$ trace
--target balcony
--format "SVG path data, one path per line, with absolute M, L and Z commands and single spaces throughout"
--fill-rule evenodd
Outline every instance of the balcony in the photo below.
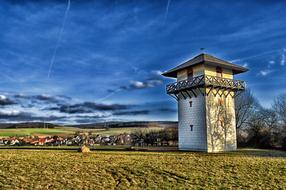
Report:
M 185 80 L 177 82 L 167 85 L 166 89 L 168 94 L 177 94 L 182 91 L 186 91 L 191 90 L 198 88 L 202 88 L 207 87 L 215 89 L 217 88 L 227 90 L 237 91 L 241 91 L 245 89 L 245 82 L 240 80 L 236 80 L 232 79 L 222 78 L 214 76 L 204 75 L 199 76 L 195 77 L 191 80 Z

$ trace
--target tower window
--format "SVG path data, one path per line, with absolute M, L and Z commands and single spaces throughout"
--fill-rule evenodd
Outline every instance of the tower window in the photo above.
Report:
M 193 125 L 190 125 L 191 131 L 193 131 Z
M 193 103 L 194 102 L 190 101 L 189 102 L 190 107 L 192 107 Z
M 188 70 L 188 74 L 187 72 L 188 78 L 188 80 L 192 80 L 193 78 L 193 69 L 191 68 L 189 69 Z
M 222 78 L 222 68 L 220 67 L 216 67 L 216 76 Z

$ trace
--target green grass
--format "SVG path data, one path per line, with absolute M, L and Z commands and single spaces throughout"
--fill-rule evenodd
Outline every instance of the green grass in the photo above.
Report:
M 55 135 L 64 136 L 74 135 L 76 131 L 86 132 L 86 133 L 90 131 L 94 134 L 109 135 L 116 135 L 124 133 L 130 133 L 135 131 L 139 129 L 137 128 L 120 128 L 100 129 L 84 129 L 69 127 L 58 127 L 56 128 L 28 128 L 8 129 L 0 129 L 0 137 L 19 136 L 25 136 L 29 135 L 36 136 L 51 136 Z M 144 128 L 140 130 L 160 130 L 163 128 L 157 127 L 151 127 L 149 128 Z
M 0 150 L 0 189 L 106 189 L 215 189 L 226 189 L 230 188 L 235 189 L 241 188 L 246 189 L 286 189 L 286 153 L 277 151 L 245 150 L 229 153 L 214 154 L 183 152 L 146 152 L 110 151 L 95 151 L 89 154 L 84 154 L 73 151 L 47 150 L 43 151 L 37 150 Z
M 45 128 L 21 128 L 17 129 L 0 129 L 0 137 L 13 136 L 19 136 L 36 135 L 48 135 L 61 134 L 65 135 L 67 134 L 71 134 L 72 132 L 63 128 L 49 128 L 51 129 Z
M 24 150 L 77 150 L 81 147 L 79 146 L 69 146 L 65 145 L 57 146 L 36 146 L 32 145 L 24 146 L 10 146 L 4 145 L 6 146 L 0 146 L 0 149 L 14 149 L 19 150 L 23 149 Z M 127 145 L 118 145 L 114 146 L 104 145 L 92 145 L 94 146 L 90 146 L 90 148 L 92 151 L 97 150 L 128 150 L 133 146 Z M 142 149 L 145 147 L 139 147 Z M 145 148 L 146 150 L 146 147 Z

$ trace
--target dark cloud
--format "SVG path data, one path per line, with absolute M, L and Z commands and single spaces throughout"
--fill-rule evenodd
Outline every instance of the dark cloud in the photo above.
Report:
M 14 101 L 10 99 L 5 96 L 1 96 L 0 99 L 0 106 L 4 106 L 16 104 L 16 102 L 14 102 Z
M 101 121 L 95 118 L 86 118 L 84 119 L 76 119 L 75 122 L 81 124 L 95 123 Z
M 165 115 L 169 113 L 174 113 L 177 111 L 171 108 L 172 103 L 169 101 L 159 101 L 135 105 L 127 104 L 108 104 L 91 102 L 69 103 L 73 99 L 67 96 L 55 95 L 56 96 L 43 94 L 41 95 L 33 95 L 15 94 L 4 92 L 0 96 L 0 105 L 5 106 L 0 112 L 0 122 L 27 122 L 42 121 L 64 123 L 88 123 L 101 122 L 107 120 L 113 115 L 117 120 L 119 116 L 126 116 L 127 119 L 129 116 L 154 115 Z M 156 80 L 150 77 L 147 81 Z M 38 110 L 40 112 L 34 112 L 34 110 Z M 151 82 L 148 86 L 150 87 Z M 138 88 L 134 86 L 133 88 Z M 12 107 L 8 106 L 12 105 Z
M 148 78 L 142 81 L 129 81 L 131 82 L 127 85 L 120 86 L 120 89 L 123 90 L 134 90 L 141 89 L 152 88 L 163 84 L 163 79 L 161 75 L 162 72 L 158 70 L 155 70 L 150 72 Z M 110 93 L 117 91 L 117 90 L 109 89 L 106 91 Z
M 119 116 L 132 115 L 130 116 L 135 115 L 147 115 L 151 112 L 148 110 L 137 110 L 133 111 L 126 111 L 118 112 L 114 112 L 113 115 Z
M 63 105 L 58 108 L 52 108 L 53 110 L 57 110 L 63 113 L 75 114 L 78 113 L 92 113 L 94 110 L 87 107 L 82 106 L 78 104 L 76 105 Z
M 58 107 L 53 107 L 48 109 L 51 110 L 57 110 L 63 113 L 75 114 L 78 113 L 91 113 L 95 111 L 110 111 L 123 110 L 127 109 L 131 107 L 131 105 L 113 104 L 102 104 L 91 102 L 84 102 L 82 103 L 70 105 L 62 105 Z
M 89 108 L 90 108 L 101 111 L 109 111 L 118 110 L 127 109 L 131 106 L 130 105 L 114 104 L 101 104 L 90 102 L 86 102 L 82 104 L 80 104 Z
M 92 123 L 101 122 L 105 121 L 106 117 L 106 116 L 95 115 L 93 116 L 78 116 L 73 120 L 77 123 Z
M 168 108 L 159 108 L 158 111 L 160 112 L 173 113 L 177 112 L 177 110 L 176 109 Z
M 72 98 L 68 96 L 64 95 L 59 95 L 55 96 L 61 99 L 70 100 L 72 100 Z
M 15 97 L 15 98 L 19 100 L 19 99 L 21 100 L 25 99 L 23 100 L 29 100 L 33 102 L 37 102 L 52 103 L 60 103 L 68 101 L 72 99 L 73 98 L 67 97 L 69 96 L 59 95 L 55 96 L 51 95 L 47 95 L 43 94 L 39 95 L 26 95 L 18 94 L 13 96 Z
M 37 100 L 51 102 L 58 102 L 57 98 L 53 96 L 45 95 L 38 95 L 31 97 Z
M 28 117 L 32 116 L 31 115 L 30 113 L 22 112 L 11 111 L 3 112 L 4 111 L 0 112 L 0 119 L 20 119 Z
M 122 111 L 114 112 L 113 115 L 118 116 L 126 116 L 130 115 L 128 116 L 137 115 L 148 115 L 148 114 L 161 112 L 166 113 L 175 113 L 176 111 L 175 109 L 169 108 L 159 108 L 159 109 L 139 110 L 126 111 Z
M 125 86 L 121 86 L 120 88 L 126 90 L 132 90 L 139 89 L 152 88 L 160 85 L 163 84 L 162 76 L 160 71 L 151 71 L 148 78 L 143 81 L 131 81 L 129 85 Z
M 3 122 L 3 120 L 11 122 L 20 121 L 20 122 L 25 121 L 55 121 L 61 119 L 65 118 L 64 117 L 56 116 L 46 116 L 48 117 L 40 116 L 36 116 L 32 113 L 28 112 L 16 112 L 18 111 L 5 112 L 1 111 L 3 112 L 0 112 L 0 118 Z

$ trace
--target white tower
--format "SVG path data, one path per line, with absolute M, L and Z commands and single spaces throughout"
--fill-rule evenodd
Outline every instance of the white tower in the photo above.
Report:
M 217 58 L 207 54 L 201 54 L 188 61 L 162 74 L 168 77 L 177 78 L 177 82 L 167 85 L 166 89 L 168 94 L 178 100 L 179 140 L 179 149 L 182 150 L 203 151 L 208 152 L 231 151 L 236 150 L 237 146 L 236 141 L 235 112 L 234 97 L 246 88 L 244 81 L 236 80 L 233 79 L 233 75 L 246 72 L 248 69 Z

